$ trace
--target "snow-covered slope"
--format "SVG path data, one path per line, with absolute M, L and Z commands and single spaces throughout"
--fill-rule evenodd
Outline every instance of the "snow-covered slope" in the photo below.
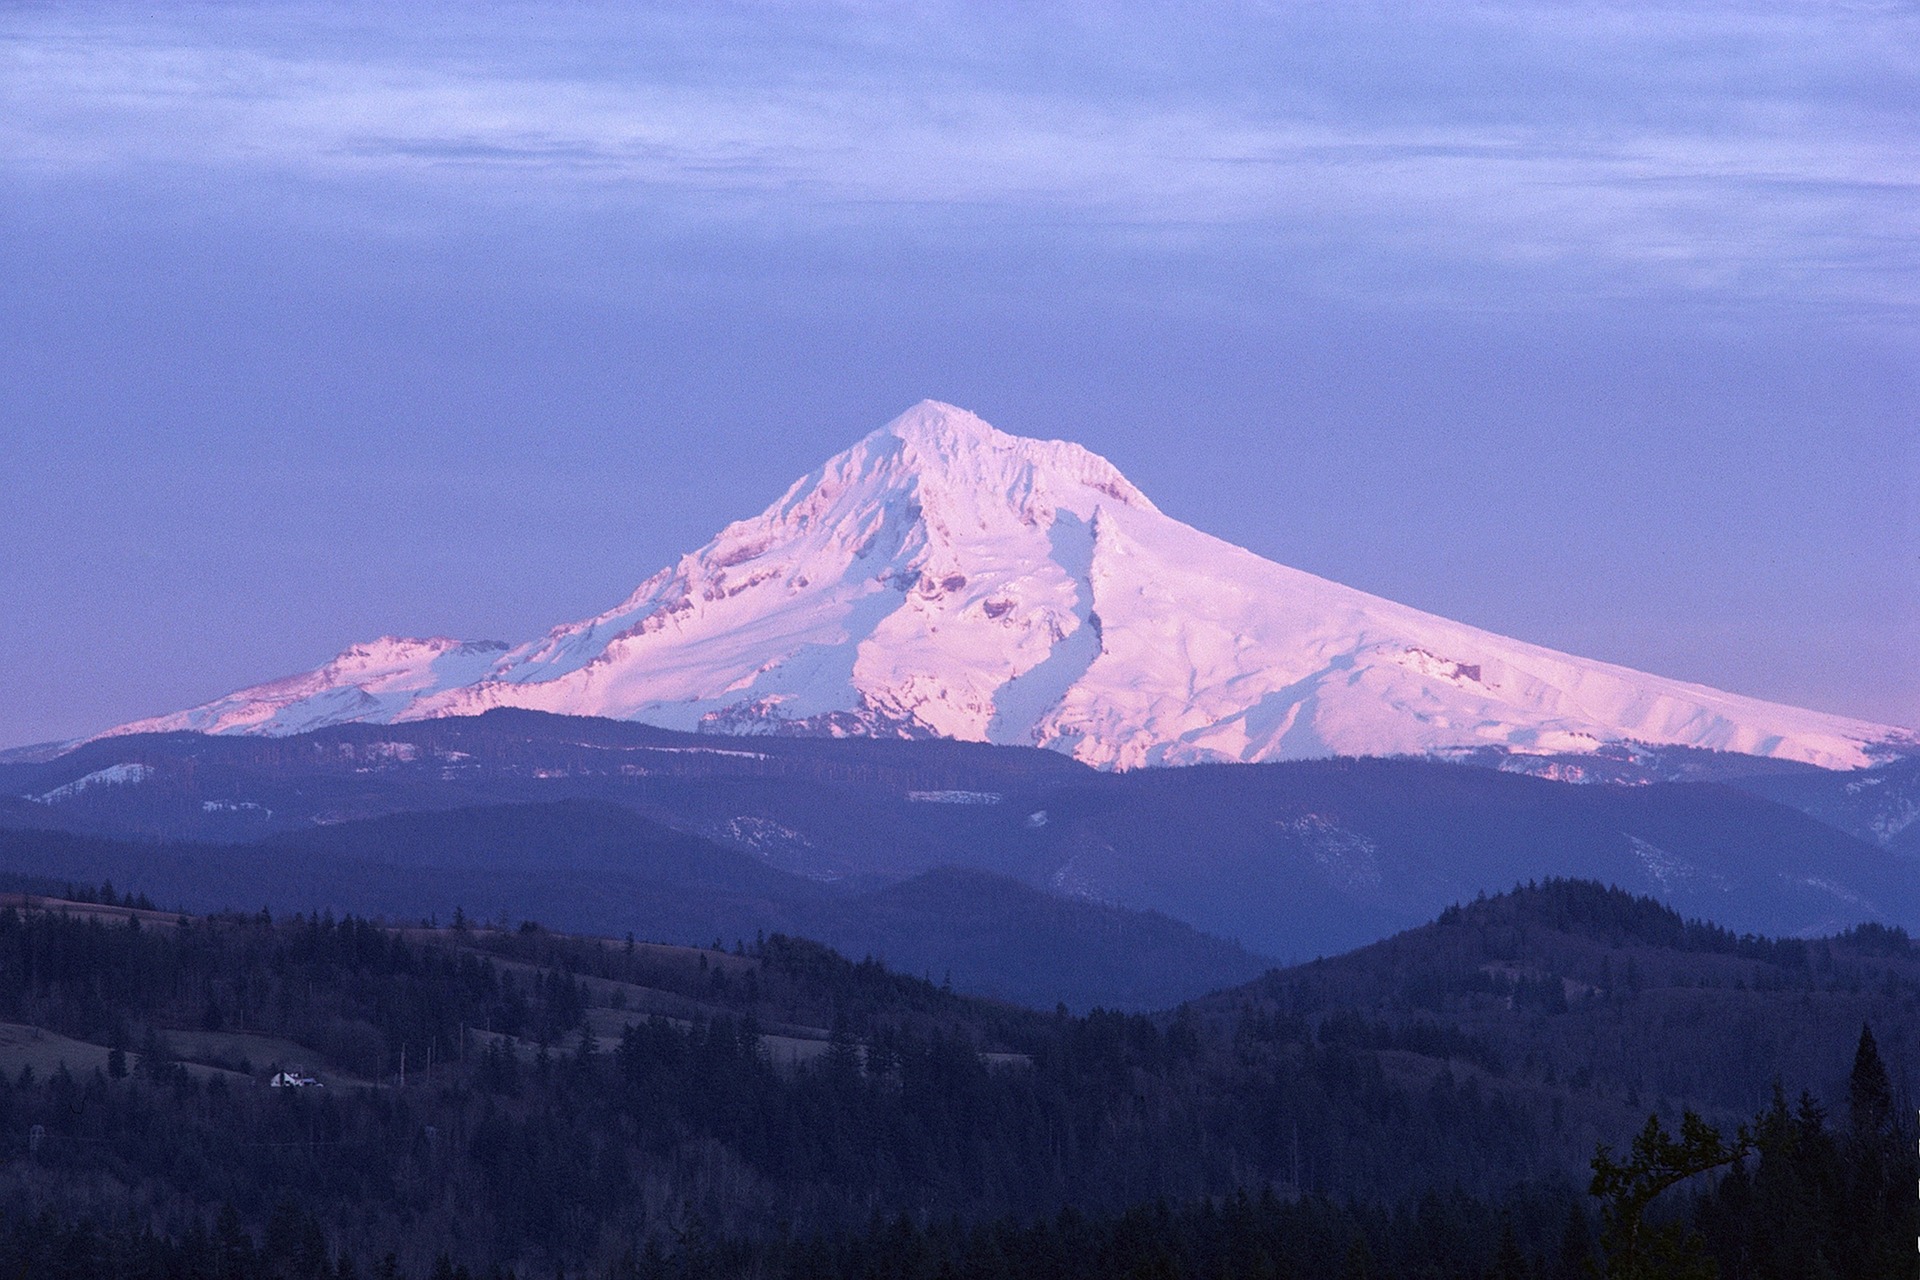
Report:
M 1867 764 L 1874 743 L 1914 741 L 1907 731 L 1747 698 L 1555 652 L 1413 610 L 1263 559 L 1165 516 L 1107 461 L 1072 443 L 1013 438 L 956 407 L 925 401 L 795 483 L 779 501 L 648 580 L 619 606 L 523 645 L 389 638 L 349 650 L 315 672 L 242 691 L 188 711 L 115 729 L 285 734 L 347 720 L 385 722 L 522 707 L 719 731 L 921 735 L 1049 746 L 1106 767 L 1355 754 L 1431 754 L 1495 745 L 1519 753 L 1587 751 L 1618 741 L 1703 747 L 1847 768 Z

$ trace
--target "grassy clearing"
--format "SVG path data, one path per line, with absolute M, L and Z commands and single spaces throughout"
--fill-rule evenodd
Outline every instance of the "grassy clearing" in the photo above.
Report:
M 42 1079 L 56 1072 L 63 1063 L 72 1074 L 83 1075 L 107 1069 L 109 1046 L 69 1038 L 31 1025 L 0 1022 L 0 1070 L 16 1077 L 23 1068 L 31 1067 L 35 1076 Z M 218 1076 L 231 1082 L 252 1081 L 255 1077 L 199 1062 L 182 1060 L 189 1074 L 202 1081 Z M 129 1051 L 126 1055 L 128 1071 L 136 1069 L 141 1058 L 138 1053 Z

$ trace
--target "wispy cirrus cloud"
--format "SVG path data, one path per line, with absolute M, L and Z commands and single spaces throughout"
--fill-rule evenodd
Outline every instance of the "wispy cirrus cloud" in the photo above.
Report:
M 1170 19 L 1087 8 L 1041 20 L 1014 8 L 929 6 L 906 18 L 863 6 L 508 9 L 477 16 L 455 8 L 184 8 L 136 22 L 109 6 L 17 11 L 3 21 L 0 162 L 18 181 L 193 174 L 232 187 L 266 175 L 415 191 L 457 219 L 464 202 L 631 203 L 686 220 L 807 230 L 913 220 L 939 208 L 989 235 L 1035 222 L 1232 252 L 1319 255 L 1364 277 L 1415 273 L 1470 292 L 1472 271 L 1545 276 L 1582 291 L 1662 290 L 1909 309 L 1920 297 L 1920 17 L 1910 5 L 1513 4 L 1474 8 L 1218 5 Z

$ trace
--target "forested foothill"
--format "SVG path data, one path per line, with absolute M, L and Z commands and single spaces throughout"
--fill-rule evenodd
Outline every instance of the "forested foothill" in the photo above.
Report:
M 1160 1014 L 1040 1012 L 982 1000 L 778 933 L 695 948 L 558 935 L 530 922 L 478 923 L 457 912 L 436 924 L 257 913 L 183 916 L 112 888 L 21 886 L 0 914 L 0 1275 L 206 1277 L 956 1276 L 1569 1277 L 1582 1275 L 1909 1276 L 1915 1273 L 1915 1138 L 1908 1071 L 1920 1039 L 1920 955 L 1900 930 L 1870 926 L 1818 941 L 1740 937 L 1597 883 L 1550 881 L 1453 908 L 1432 924 L 1345 956 L 1294 967 Z
M 1573 758 L 1475 753 L 1476 768 L 1434 759 L 1352 757 L 1098 772 L 1054 751 L 960 741 L 685 734 L 628 722 L 497 708 L 481 715 L 327 727 L 285 737 L 183 733 L 111 735 L 38 759 L 0 757 L 0 863 L 74 882 L 136 881 L 158 900 L 199 910 L 262 902 L 410 919 L 457 901 L 489 920 L 502 907 L 572 933 L 640 933 L 684 943 L 775 930 L 814 938 L 914 973 L 953 971 L 960 989 L 1027 1002 L 1150 1011 L 1249 979 L 1273 962 L 1336 954 L 1420 924 L 1479 889 L 1556 875 L 1628 886 L 1736 930 L 1780 936 L 1827 935 L 1863 919 L 1920 926 L 1920 873 L 1900 824 L 1920 803 L 1915 757 L 1898 756 L 1855 774 L 1704 750 L 1615 746 Z M 1015 904 L 1008 885 L 915 882 L 953 868 L 1016 881 L 1046 896 Z M 966 909 L 992 945 L 972 949 L 928 900 Z M 1511 769 L 1624 785 L 1576 785 Z M 1069 972 L 1046 957 L 1085 957 Z

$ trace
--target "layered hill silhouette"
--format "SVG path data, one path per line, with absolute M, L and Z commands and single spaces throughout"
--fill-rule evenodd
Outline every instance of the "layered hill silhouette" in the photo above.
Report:
M 1899 796 L 1905 763 L 1844 774 L 1801 768 L 1739 780 L 1725 757 L 1726 781 L 1597 786 L 1423 760 L 1344 759 L 1104 773 L 1049 751 L 927 739 L 715 738 L 624 722 L 501 710 L 387 726 L 345 725 L 296 736 L 129 735 L 100 740 L 40 765 L 0 765 L 1 826 L 53 828 L 120 841 L 195 841 L 248 885 L 295 876 L 309 904 L 359 902 L 401 866 L 413 890 L 376 908 L 419 916 L 530 892 L 545 919 L 619 934 L 663 918 L 642 915 L 644 895 L 607 891 L 619 876 L 638 885 L 673 837 L 739 868 L 725 885 L 686 880 L 677 940 L 749 939 L 759 927 L 802 927 L 938 977 L 947 965 L 874 933 L 851 933 L 855 909 L 880 911 L 883 891 L 945 868 L 994 876 L 1088 909 L 1152 912 L 1282 961 L 1342 951 L 1428 919 L 1448 904 L 1545 876 L 1589 877 L 1624 886 L 1735 930 L 1791 935 L 1833 932 L 1864 922 L 1920 926 L 1920 869 L 1900 851 L 1743 788 L 1799 787 L 1813 801 L 1858 794 Z M 1026 998 L 1152 1003 L 1133 979 L 1045 995 L 1043 974 L 1081 962 L 1082 948 L 1069 947 L 1050 965 L 1036 961 Z M 846 923 L 769 916 L 753 895 L 774 883 Z M 625 812 L 653 833 L 627 854 L 601 837 Z M 497 833 L 454 809 L 505 814 L 522 805 L 547 806 L 539 823 L 501 821 Z M 967 879 L 944 879 L 945 919 L 967 915 Z M 1190 995 L 1221 973 L 1167 960 Z M 142 845 L 127 844 L 112 876 L 138 876 Z M 258 894 L 190 900 L 233 906 Z
M 600 801 L 570 801 L 398 814 L 275 836 L 256 844 L 134 843 L 60 832 L 0 830 L 0 869 L 39 883 L 138 884 L 161 904 L 198 912 L 266 906 L 315 914 L 375 916 L 399 922 L 465 918 L 508 925 L 533 919 L 572 931 L 730 949 L 771 933 L 801 934 L 971 993 L 1037 1006 L 1157 1008 L 1260 973 L 1273 961 L 1155 912 L 1064 898 L 989 872 L 941 868 L 866 890 L 841 889 L 776 869 L 761 860 Z

